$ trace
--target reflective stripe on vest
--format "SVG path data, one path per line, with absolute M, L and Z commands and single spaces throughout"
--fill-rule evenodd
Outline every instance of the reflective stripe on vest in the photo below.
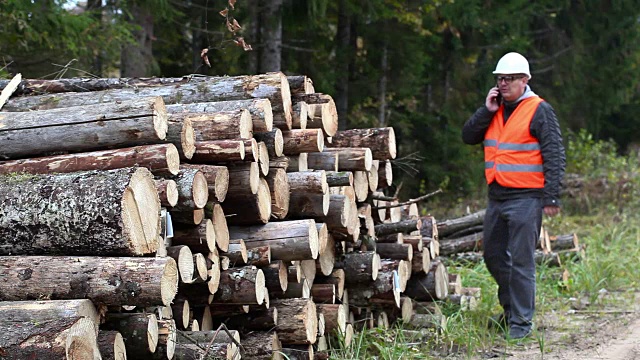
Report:
M 530 127 L 531 121 L 539 105 L 543 100 L 536 95 L 520 102 L 505 124 L 503 115 L 504 105 L 501 105 L 495 114 L 485 135 L 484 143 L 485 161 L 485 176 L 488 184 L 497 181 L 501 186 L 516 188 L 544 188 L 543 162 L 538 140 L 530 134 Z

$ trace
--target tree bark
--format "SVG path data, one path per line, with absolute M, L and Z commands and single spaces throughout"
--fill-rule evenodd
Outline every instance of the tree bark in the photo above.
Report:
M 162 207 L 172 207 L 177 204 L 179 195 L 177 185 L 175 181 L 168 179 L 160 178 L 154 180 L 160 201 Z
M 178 174 L 180 161 L 178 152 L 175 146 L 171 144 L 158 144 L 156 145 L 146 145 L 128 148 L 81 153 L 33 158 L 0 162 L 0 173 L 3 174 L 24 172 L 34 174 L 61 173 L 95 170 L 107 170 L 138 166 L 146 167 L 156 176 L 170 176 Z
M 378 170 L 378 174 L 379 186 L 381 188 L 385 188 L 392 185 L 393 177 L 392 164 L 390 160 L 386 160 L 380 163 Z
M 177 204 L 172 208 L 176 211 L 185 211 L 204 208 L 208 200 L 209 192 L 207 180 L 204 174 L 199 170 L 195 168 L 182 168 L 179 173 L 173 178 L 177 185 L 178 189 L 179 199 Z
M 276 332 L 252 332 L 246 335 L 242 340 L 243 347 L 242 356 L 247 359 L 264 360 L 279 360 L 283 359 L 281 351 L 281 346 L 280 341 Z
M 283 156 L 284 148 L 284 143 L 283 134 L 282 130 L 276 128 L 271 131 L 267 132 L 255 132 L 254 135 L 257 141 L 264 142 L 267 147 L 268 153 L 270 158 L 274 158 Z
M 107 330 L 103 330 L 98 333 L 97 342 L 98 346 L 102 359 L 109 360 L 126 360 L 126 347 L 122 336 L 119 331 Z
M 270 190 L 271 198 L 271 212 L 272 216 L 279 220 L 284 219 L 287 215 L 289 210 L 290 196 L 290 191 L 289 180 L 286 171 L 280 168 L 270 168 L 269 172 L 266 177 L 266 180 Z
M 271 251 L 269 245 L 259 247 L 255 247 L 251 249 L 247 249 L 247 264 L 262 268 L 268 266 L 271 262 Z
M 218 140 L 214 141 L 204 141 L 195 143 L 195 151 L 191 160 L 195 163 L 207 164 L 211 164 L 215 165 L 221 162 L 238 161 L 244 160 L 245 156 L 245 151 L 244 142 L 241 140 Z
M 277 71 L 281 71 L 282 35 L 282 16 L 283 0 L 261 0 L 260 25 L 260 37 L 263 45 L 260 52 L 260 60 L 258 72 L 263 73 Z
M 134 3 L 130 5 L 128 12 L 125 12 L 125 19 L 134 29 L 132 33 L 134 40 L 132 43 L 127 43 L 122 47 L 120 60 L 121 64 L 120 68 L 122 77 L 138 77 L 151 76 L 153 72 L 153 65 L 154 59 L 152 51 L 152 42 L 154 38 L 154 18 L 151 6 L 146 6 Z
M 114 147 L 127 147 L 161 143 L 166 137 L 168 123 L 166 109 L 161 98 L 152 97 L 107 104 L 86 105 L 72 110 L 60 109 L 13 113 L 0 113 L 3 125 L 0 131 L 0 140 L 3 144 L 0 154 L 0 159 L 12 159 L 42 155 L 63 151 L 77 152 L 99 150 Z
M 454 239 L 447 239 L 440 241 L 440 254 L 444 256 L 462 252 L 476 251 L 480 251 L 483 247 L 482 243 L 483 237 L 483 233 L 481 232 Z
M 308 116 L 309 112 L 309 106 L 306 102 L 302 101 L 294 102 L 292 116 L 292 129 L 307 129 Z
M 195 169 L 200 171 L 204 176 L 206 180 L 208 189 L 208 199 L 220 203 L 224 201 L 228 192 L 229 182 L 229 172 L 227 167 L 223 166 L 192 164 L 182 164 L 180 168 L 187 169 Z
M 155 252 L 157 248 L 157 239 L 160 233 L 160 201 L 150 172 L 143 168 L 125 168 L 125 169 L 46 175 L 0 175 L 0 203 L 4 204 L 0 210 L 0 254 L 27 254 L 128 255 L 141 255 Z
M 339 171 L 368 171 L 371 169 L 373 160 L 371 150 L 368 148 L 348 148 L 326 148 L 324 152 L 337 152 L 339 157 L 338 166 Z
M 95 326 L 94 330 L 97 335 L 101 317 L 92 302 L 86 299 L 78 299 L 76 300 L 57 300 L 35 301 L 6 301 L 0 302 L 0 322 L 4 321 L 11 322 L 26 322 L 30 321 L 34 322 L 62 318 L 71 318 L 73 317 L 80 318 L 84 317 L 91 320 Z
M 324 152 L 310 152 L 307 158 L 308 168 L 315 170 L 324 170 L 328 172 L 338 172 L 338 161 L 339 157 L 337 152 L 328 152 L 326 148 Z
M 307 126 L 308 129 L 321 129 L 326 136 L 330 137 L 335 135 L 338 129 L 338 114 L 334 100 L 330 95 L 317 93 L 313 94 L 299 95 L 294 98 L 298 101 L 303 101 L 307 103 L 309 108 Z
M 438 260 L 433 260 L 428 274 L 420 273 L 412 276 L 409 281 L 405 290 L 405 294 L 413 299 L 420 301 L 425 301 L 444 300 L 448 294 L 448 277 L 446 268 L 442 262 Z
M 482 210 L 477 212 L 466 216 L 461 217 L 437 222 L 437 232 L 439 237 L 443 238 L 447 236 L 463 229 L 477 225 L 481 225 L 483 222 L 486 210 Z
M 262 268 L 265 276 L 266 287 L 270 293 L 285 292 L 287 288 L 288 284 L 288 280 L 287 267 L 282 260 L 274 260 L 267 266 Z
M 222 204 L 223 211 L 228 216 L 227 223 L 234 225 L 243 225 L 266 224 L 271 216 L 271 193 L 267 181 L 263 178 L 259 178 L 259 184 L 257 194 L 247 194 L 243 195 L 230 193 L 227 198 Z
M 353 172 L 342 172 L 326 171 L 327 182 L 329 187 L 349 186 L 353 186 L 354 179 Z
M 135 305 L 139 306 L 168 305 L 176 294 L 178 280 L 177 265 L 172 258 L 129 258 L 125 257 L 113 258 L 50 256 L 6 256 L 0 258 L 0 300 L 21 300 L 36 299 L 46 296 L 51 299 L 76 299 L 89 298 L 96 304 L 115 305 Z
M 393 259 L 400 260 L 405 260 L 411 262 L 413 258 L 413 248 L 408 244 L 386 243 L 381 243 L 377 245 L 376 251 L 379 253 L 381 258 Z
M 244 266 L 246 267 L 233 268 L 221 272 L 220 279 L 220 284 L 218 290 L 214 296 L 213 303 L 238 304 L 246 305 L 251 304 L 262 304 L 264 299 L 264 292 L 266 291 L 265 282 L 265 277 L 262 271 L 254 266 Z
M 241 265 L 246 265 L 248 261 L 247 249 L 243 239 L 238 239 L 230 240 L 228 248 L 223 254 L 229 258 L 231 263 L 233 267 Z
M 382 236 L 391 234 L 396 233 L 409 233 L 416 230 L 420 230 L 422 225 L 421 220 L 405 220 L 398 222 L 381 224 L 375 226 L 375 232 L 377 236 Z
M 412 274 L 421 272 L 426 273 L 429 271 L 431 263 L 431 258 L 428 249 L 424 249 L 419 252 L 414 252 L 413 258 L 411 262 L 412 266 Z
M 310 219 L 305 220 L 300 220 L 276 222 L 271 222 L 261 226 L 251 226 L 243 227 L 233 226 L 229 227 L 230 235 L 232 239 L 240 238 L 244 239 L 248 249 L 266 245 L 270 245 L 271 249 L 271 256 L 273 260 L 300 260 L 313 259 L 317 258 L 319 246 L 318 243 L 318 235 L 315 221 Z
M 346 277 L 345 280 L 347 284 L 354 284 L 369 283 L 375 280 L 377 277 L 380 264 L 380 256 L 373 251 L 367 251 L 369 252 L 351 253 L 345 254 L 344 269 Z
M 155 352 L 158 342 L 158 323 L 155 315 L 142 313 L 108 313 L 104 324 L 100 328 L 107 330 L 114 330 L 121 333 L 126 345 L 127 358 L 132 359 L 141 359 L 148 358 Z

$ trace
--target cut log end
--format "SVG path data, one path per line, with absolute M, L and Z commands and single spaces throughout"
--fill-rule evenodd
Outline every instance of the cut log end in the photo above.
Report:
M 172 144 L 167 144 L 165 154 L 167 166 L 168 171 L 173 175 L 177 175 L 179 172 L 180 157 L 179 152 L 176 146 Z
M 169 206 L 173 207 L 174 206 L 178 203 L 179 195 L 178 188 L 176 182 L 172 180 L 168 180 L 166 183 L 166 198 Z
M 159 139 L 163 140 L 166 138 L 168 127 L 168 114 L 163 100 L 160 96 L 154 99 L 153 110 L 153 118 L 154 128 Z
M 162 302 L 165 306 L 169 306 L 177 293 L 178 287 L 178 271 L 177 264 L 175 260 L 168 258 L 164 268 L 163 275 L 161 281 L 161 294 Z
M 292 106 L 291 93 L 289 83 L 286 76 L 282 73 L 281 80 L 281 92 L 283 109 L 286 123 L 289 129 L 291 129 L 292 119 Z
M 206 177 L 201 172 L 197 172 L 193 179 L 192 193 L 194 204 L 197 208 L 204 208 L 207 202 L 208 198 L 208 187 Z
M 253 137 L 253 125 L 251 115 L 248 109 L 243 109 L 241 113 L 240 120 L 240 128 L 239 130 L 240 134 L 240 138 L 244 139 L 248 139 Z

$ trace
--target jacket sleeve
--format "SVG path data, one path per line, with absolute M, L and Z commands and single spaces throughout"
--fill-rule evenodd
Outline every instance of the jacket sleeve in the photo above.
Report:
M 464 143 L 471 145 L 479 144 L 483 142 L 485 134 L 490 124 L 494 114 L 495 113 L 490 111 L 484 106 L 482 106 L 471 116 L 464 125 L 462 132 L 462 138 Z
M 543 168 L 545 180 L 543 199 L 543 206 L 560 206 L 560 198 L 561 182 L 564 175 L 566 164 L 566 159 L 561 130 L 554 110 L 551 105 L 546 102 L 542 102 L 539 106 L 532 120 L 530 129 L 532 136 L 536 137 L 540 143 L 543 162 Z

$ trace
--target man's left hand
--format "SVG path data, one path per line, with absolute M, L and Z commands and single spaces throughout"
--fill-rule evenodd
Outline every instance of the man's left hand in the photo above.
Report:
M 560 213 L 560 207 L 556 206 L 544 206 L 543 210 L 544 214 L 550 217 L 556 216 L 556 215 Z

